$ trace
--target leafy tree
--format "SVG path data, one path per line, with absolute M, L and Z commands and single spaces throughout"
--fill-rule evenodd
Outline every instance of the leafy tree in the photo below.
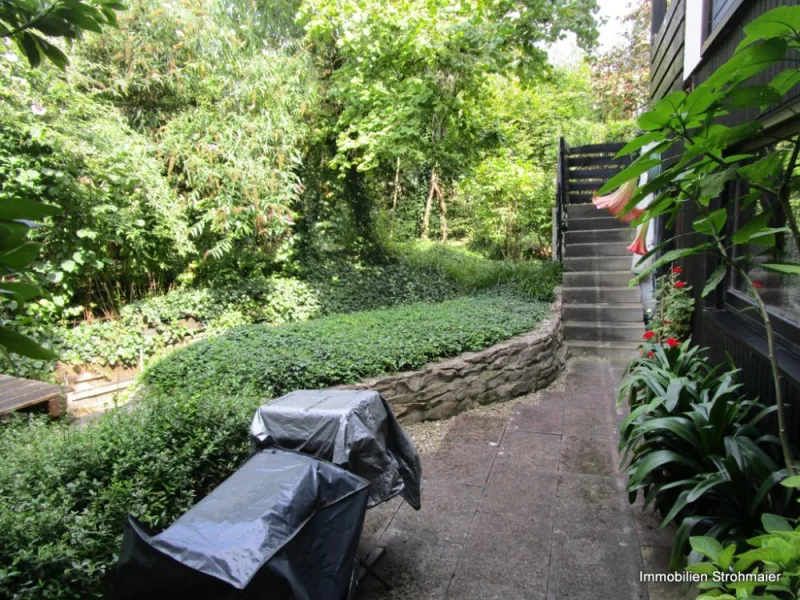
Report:
M 492 76 L 487 83 L 487 98 L 481 103 L 483 128 L 493 132 L 492 142 L 485 144 L 474 164 L 456 182 L 452 205 L 452 222 L 458 233 L 470 238 L 472 245 L 490 255 L 517 258 L 532 254 L 547 254 L 551 241 L 551 225 L 555 194 L 555 176 L 559 137 L 564 136 L 574 145 L 614 141 L 632 134 L 636 125 L 632 122 L 602 122 L 595 108 L 590 72 L 586 65 L 571 69 L 555 71 L 534 86 L 525 86 L 516 78 Z
M 329 74 L 326 81 L 331 98 L 336 102 L 334 127 L 337 137 L 337 152 L 332 164 L 344 171 L 354 168 L 366 172 L 384 162 L 391 164 L 425 164 L 429 170 L 425 207 L 420 226 L 422 238 L 427 237 L 433 198 L 439 199 L 441 221 L 447 213 L 442 189 L 443 179 L 468 158 L 470 150 L 477 147 L 481 138 L 475 124 L 489 75 L 515 73 L 528 81 L 547 67 L 546 53 L 538 43 L 552 41 L 573 30 L 584 45 L 590 46 L 597 36 L 593 14 L 597 7 L 596 0 L 562 0 L 558 2 L 476 1 L 470 2 L 407 0 L 397 1 L 309 0 L 301 8 L 301 17 L 322 69 Z M 446 240 L 447 228 L 443 221 L 442 236 Z
M 657 195 L 635 224 L 664 215 L 672 222 L 683 209 L 694 215 L 693 231 L 668 240 L 648 254 L 658 256 L 636 279 L 640 279 L 673 261 L 697 255 L 713 255 L 720 263 L 710 276 L 701 295 L 706 296 L 719 286 L 728 270 L 732 270 L 747 289 L 765 326 L 774 387 L 781 443 L 787 468 L 793 473 L 795 468 L 790 442 L 771 316 L 751 273 L 758 268 L 788 276 L 800 276 L 800 264 L 785 261 L 778 241 L 785 237 L 786 245 L 800 253 L 800 235 L 793 195 L 800 181 L 796 172 L 800 153 L 800 137 L 784 137 L 781 132 L 764 131 L 763 123 L 755 120 L 732 128 L 718 123 L 717 118 L 734 110 L 748 108 L 770 109 L 783 103 L 785 95 L 800 81 L 800 68 L 785 68 L 767 84 L 748 84 L 752 78 L 781 63 L 791 48 L 800 45 L 800 7 L 793 6 L 772 9 L 745 27 L 746 37 L 733 57 L 691 93 L 679 91 L 665 97 L 639 118 L 639 125 L 645 133 L 627 145 L 619 155 L 628 155 L 647 147 L 631 165 L 609 181 L 599 193 L 605 193 L 655 167 L 661 166 L 662 172 L 636 191 L 625 209 L 629 211 L 651 192 Z M 751 214 L 751 218 L 728 220 L 728 208 L 716 200 L 725 189 L 736 192 L 731 201 L 739 215 Z M 739 143 L 760 136 L 773 143 L 760 152 L 741 150 Z M 679 161 L 662 161 L 661 155 L 676 146 L 684 147 Z M 677 243 L 677 248 L 661 253 Z
M 76 40 L 84 30 L 100 32 L 105 25 L 114 25 L 116 21 L 115 10 L 125 9 L 121 3 L 102 0 L 87 2 L 80 0 L 60 0 L 53 2 L 40 2 L 32 0 L 11 0 L 0 3 L 0 38 L 10 38 L 26 56 L 31 66 L 38 66 L 44 57 L 63 69 L 68 62 L 63 52 L 44 36 Z M 28 234 L 35 221 L 55 214 L 57 210 L 34 199 L 20 198 L 5 194 L 0 190 L 0 284 L 0 297 L 10 302 L 13 307 L 19 308 L 27 301 L 41 294 L 41 289 L 25 280 L 26 273 L 40 252 L 42 245 L 28 240 Z M 1 326 L 0 350 L 8 361 L 8 351 L 32 358 L 43 359 L 52 358 L 53 354 L 22 334 Z
M 652 4 L 650 0 L 634 0 L 628 4 L 629 12 L 621 19 L 626 28 L 624 40 L 592 60 L 593 82 L 598 106 L 601 112 L 609 118 L 622 120 L 635 118 L 640 111 L 645 108 L 649 99 L 650 43 L 651 34 L 650 29 Z

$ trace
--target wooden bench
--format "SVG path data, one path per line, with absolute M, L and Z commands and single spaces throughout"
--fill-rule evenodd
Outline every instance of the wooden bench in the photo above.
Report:
M 0 375 L 0 415 L 37 405 L 47 403 L 48 411 L 52 417 L 60 417 L 62 393 L 61 386 L 38 381 L 4 375 Z

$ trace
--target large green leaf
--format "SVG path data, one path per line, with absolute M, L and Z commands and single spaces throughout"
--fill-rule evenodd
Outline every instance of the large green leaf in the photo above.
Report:
M 751 219 L 732 236 L 732 241 L 736 244 L 747 244 L 753 237 L 759 233 L 763 233 L 768 227 L 769 222 L 772 217 L 772 211 L 766 211 Z
M 718 561 L 720 555 L 723 551 L 722 545 L 715 539 L 708 537 L 700 537 L 694 536 L 690 538 L 690 544 L 693 550 L 715 563 Z
M 797 38 L 800 27 L 800 6 L 782 6 L 769 11 L 755 19 L 744 27 L 745 38 L 737 48 L 737 52 L 758 41 L 776 37 Z
M 638 179 L 640 175 L 661 164 L 661 159 L 651 158 L 647 155 L 639 158 L 626 168 L 607 181 L 596 194 L 600 195 L 604 195 L 618 188 L 629 181 L 634 179 Z
M 60 208 L 53 206 L 44 204 L 35 200 L 16 198 L 4 198 L 0 200 L 0 219 L 7 219 L 11 220 L 24 219 L 34 221 L 60 213 Z
M 666 464 L 673 463 L 677 463 L 685 465 L 699 472 L 703 470 L 702 466 L 691 460 L 671 450 L 658 450 L 649 454 L 637 463 L 632 474 L 632 480 L 637 482 L 640 481 L 654 470 Z
M 734 89 L 728 95 L 725 101 L 726 105 L 735 109 L 758 108 L 780 103 L 782 100 L 782 94 L 774 88 L 768 85 L 754 85 Z
M 18 269 L 26 266 L 33 262 L 38 256 L 43 246 L 39 243 L 33 242 L 26 242 L 13 249 L 0 253 L 0 263 L 15 269 Z
M 654 142 L 659 142 L 665 139 L 665 134 L 662 132 L 656 131 L 641 135 L 627 144 L 617 153 L 616 158 L 621 158 L 629 155 Z
M 754 43 L 736 53 L 730 60 L 720 67 L 706 80 L 706 84 L 717 90 L 732 82 L 738 82 L 745 81 L 767 69 L 786 56 L 788 45 L 786 40 L 775 38 L 764 41 Z
M 794 275 L 800 275 L 800 264 L 792 263 L 766 263 L 759 265 L 764 269 L 780 273 Z
M 723 264 L 716 267 L 716 268 L 708 278 L 702 292 L 702 298 L 706 297 L 717 288 L 724 278 L 727 272 L 727 267 Z
M 707 235 L 718 235 L 723 230 L 727 217 L 727 209 L 723 208 L 712 212 L 707 217 L 693 221 L 693 228 L 699 233 Z
M 637 275 L 629 284 L 631 286 L 636 284 L 653 272 L 663 266 L 686 257 L 704 253 L 715 248 L 713 244 L 709 243 L 704 243 L 697 246 L 687 248 L 672 250 L 668 252 L 644 268 L 642 272 Z
M 0 326 L 0 344 L 10 352 L 34 359 L 43 360 L 54 360 L 58 358 L 54 352 L 43 347 L 29 337 L 19 333 L 4 326 Z

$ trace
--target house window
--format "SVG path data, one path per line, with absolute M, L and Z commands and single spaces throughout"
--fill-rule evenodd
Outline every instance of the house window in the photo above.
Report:
M 800 263 L 800 252 L 791 233 L 780 233 L 775 236 L 775 247 L 767 247 L 754 245 L 736 247 L 739 255 L 750 254 L 753 258 L 752 265 L 747 272 L 748 277 L 758 286 L 756 291 L 772 313 L 794 325 L 800 325 L 800 277 L 793 275 L 785 275 L 763 269 L 760 264 L 772 262 L 787 262 Z M 778 204 L 773 198 L 762 196 L 759 200 L 745 208 L 738 201 L 734 214 L 738 231 L 746 222 L 768 211 L 772 212 L 771 227 L 784 227 L 787 221 Z M 734 272 L 730 279 L 732 288 L 739 296 L 752 302 L 754 293 L 745 280 Z M 800 220 L 800 190 L 793 193 L 790 202 L 791 208 L 796 220 Z M 744 190 L 740 188 L 735 196 L 742 198 Z
M 736 0 L 711 0 L 708 13 L 710 28 L 712 32 L 725 23 L 734 10 L 740 3 Z

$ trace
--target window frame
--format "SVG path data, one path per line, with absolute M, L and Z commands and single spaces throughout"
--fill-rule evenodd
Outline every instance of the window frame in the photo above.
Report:
M 743 324 L 765 338 L 766 330 L 757 309 L 755 301 L 734 287 L 736 280 L 734 271 L 729 267 L 722 283 L 717 289 L 716 305 L 735 317 Z M 800 320 L 794 321 L 779 313 L 768 305 L 767 309 L 776 339 L 776 345 L 795 358 L 800 358 Z M 728 211 L 728 236 L 732 235 L 738 215 L 738 202 L 734 199 L 738 196 L 737 182 L 732 182 L 725 188 L 723 201 Z M 707 268 L 713 266 L 707 263 Z
M 703 4 L 704 16 L 703 39 L 701 52 L 704 56 L 708 51 L 722 35 L 722 34 L 731 23 L 735 15 L 744 7 L 748 4 L 748 0 L 734 0 L 731 6 L 727 9 L 719 23 L 716 27 L 712 28 L 712 2 L 715 0 L 702 0 Z

